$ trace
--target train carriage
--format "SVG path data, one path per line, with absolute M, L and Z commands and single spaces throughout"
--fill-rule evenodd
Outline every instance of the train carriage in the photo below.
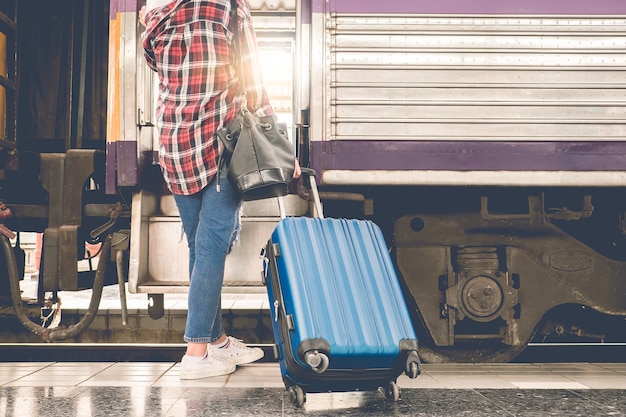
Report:
M 509 360 L 531 341 L 545 315 L 554 309 L 576 315 L 574 304 L 609 314 L 624 314 L 626 304 L 624 279 L 623 218 L 626 125 L 622 122 L 626 101 L 624 90 L 626 8 L 619 1 L 579 2 L 495 1 L 472 2 L 425 1 L 365 2 L 348 0 L 312 1 L 302 16 L 302 50 L 307 51 L 300 95 L 308 128 L 304 143 L 311 166 L 320 173 L 322 185 L 337 192 L 362 192 L 365 212 L 384 226 L 398 268 L 415 303 L 423 336 L 422 355 L 430 361 L 467 360 Z M 591 336 L 601 332 L 561 318 L 551 329 Z
M 603 334 L 602 326 L 559 318 L 545 328 L 538 327 L 549 311 L 570 315 L 574 304 L 609 314 L 623 315 L 626 308 L 623 242 L 624 173 L 626 144 L 624 73 L 626 63 L 625 6 L 618 1 L 582 2 L 491 1 L 479 2 L 419 2 L 312 1 L 303 3 L 303 48 L 310 56 L 310 76 L 303 79 L 308 131 L 303 135 L 311 166 L 320 173 L 321 186 L 339 192 L 362 192 L 367 203 L 363 211 L 384 226 L 400 272 L 415 303 L 422 332 L 422 355 L 429 361 L 510 360 L 528 344 L 537 331 L 578 332 L 581 336 Z
M 315 169 L 327 216 L 370 218 L 381 227 L 404 286 L 425 361 L 509 361 L 533 341 L 571 336 L 574 340 L 623 341 L 626 312 L 626 173 L 626 94 L 626 4 L 618 0 L 575 1 L 497 0 L 474 2 L 403 0 L 388 2 L 353 0 L 250 0 L 260 45 L 269 94 L 282 119 L 288 122 L 301 164 Z M 103 240 L 109 229 L 98 226 L 119 222 L 115 229 L 131 243 L 113 249 L 121 254 L 116 266 L 127 276 L 129 291 L 147 294 L 153 301 L 152 313 L 158 317 L 163 294 L 188 291 L 185 242 L 180 239 L 180 222 L 171 197 L 163 188 L 155 162 L 154 77 L 142 60 L 137 13 L 142 1 L 70 2 L 36 0 L 4 4 L 0 26 L 6 40 L 0 108 L 4 107 L 0 198 L 14 214 L 5 224 L 14 230 L 44 232 L 44 253 L 41 277 L 42 291 L 77 290 L 96 281 L 80 279 L 74 267 L 85 241 Z M 257 290 L 262 287 L 258 251 L 278 220 L 272 201 L 246 203 L 241 247 L 227 260 L 226 286 Z M 19 21 L 28 22 L 44 2 L 50 15 L 73 23 L 55 38 L 62 46 L 56 52 L 43 46 L 45 26 L 37 34 L 21 35 Z M 309 204 L 295 193 L 286 200 L 290 215 L 306 215 Z M 46 68 L 35 63 L 54 57 L 61 83 L 44 83 Z M 38 49 L 19 47 L 20 38 L 41 45 Z M 31 192 L 23 193 L 24 178 Z M 104 13 L 107 24 L 96 18 Z

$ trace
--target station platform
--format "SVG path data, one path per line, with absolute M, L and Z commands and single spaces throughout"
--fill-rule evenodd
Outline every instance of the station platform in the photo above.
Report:
M 179 362 L 146 362 L 0 362 L 0 417 L 94 417 L 99 416 L 118 417 L 265 416 L 549 416 L 626 416 L 626 363 L 618 363 L 432 364 L 423 365 L 422 374 L 413 380 L 401 375 L 398 380 L 402 395 L 397 402 L 389 401 L 380 392 L 308 393 L 303 407 L 299 408 L 292 403 L 282 382 L 278 362 L 264 362 L 240 366 L 232 375 L 196 380 L 179 381 Z
M 151 343 L 178 343 L 176 359 L 156 361 L 135 356 L 127 359 L 103 360 L 95 356 L 86 360 L 75 357 L 46 360 L 46 351 L 38 351 L 37 363 L 0 357 L 0 417 L 127 417 L 272 416 L 545 416 L 626 416 L 626 362 L 619 358 L 613 363 L 537 363 L 533 362 L 486 364 L 423 364 L 421 375 L 414 380 L 402 375 L 397 380 L 402 393 L 398 402 L 390 401 L 380 392 L 308 393 L 303 407 L 299 408 L 293 404 L 281 378 L 279 364 L 271 358 L 238 368 L 232 375 L 196 380 L 179 381 L 179 359 L 185 349 L 182 340 L 186 315 L 186 294 L 165 294 L 165 315 L 157 321 L 147 316 L 147 294 L 127 294 L 128 324 L 122 325 L 118 287 L 111 286 L 104 289 L 96 319 L 78 342 L 103 343 L 136 343 L 148 338 Z M 236 336 L 255 344 L 271 343 L 273 338 L 268 312 L 269 306 L 264 287 L 243 289 L 224 289 L 222 303 L 226 327 L 237 329 Z M 90 291 L 61 293 L 63 321 L 83 315 L 89 303 Z M 33 283 L 26 280 L 22 283 L 25 298 L 33 291 Z M 33 337 L 21 334 L 18 338 L 22 343 Z

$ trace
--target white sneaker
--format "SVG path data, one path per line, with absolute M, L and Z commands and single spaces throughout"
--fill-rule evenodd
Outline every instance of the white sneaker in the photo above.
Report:
M 213 346 L 213 352 L 220 357 L 233 361 L 237 365 L 247 364 L 261 359 L 264 355 L 263 349 L 257 348 L 252 348 L 247 346 L 241 341 L 230 336 L 228 338 L 226 346 L 220 348 Z
M 179 376 L 179 378 L 184 380 L 189 379 L 197 379 L 230 374 L 236 370 L 236 366 L 233 361 L 215 354 L 215 349 L 207 349 L 207 352 L 204 357 L 199 357 L 184 355 L 181 361 Z

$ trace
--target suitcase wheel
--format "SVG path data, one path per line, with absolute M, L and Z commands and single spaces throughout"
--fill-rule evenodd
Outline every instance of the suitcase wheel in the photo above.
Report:
M 421 372 L 420 367 L 418 362 L 410 361 L 412 362 L 407 362 L 405 372 L 408 377 L 412 379 L 413 379 L 420 375 Z
M 328 368 L 329 364 L 329 360 L 328 356 L 324 353 L 320 352 L 317 350 L 313 350 L 311 351 L 307 351 L 304 355 L 304 361 L 311 367 L 314 372 L 319 373 L 323 373 Z
M 399 400 L 400 396 L 400 390 L 396 382 L 394 381 L 390 381 L 385 391 L 385 397 L 390 400 L 395 402 Z
M 407 357 L 405 368 L 405 372 L 408 377 L 412 379 L 416 377 L 421 374 L 421 364 L 417 352 L 412 351 Z
M 289 395 L 292 402 L 296 407 L 302 407 L 304 403 L 305 401 L 306 403 L 306 394 L 300 386 L 289 386 L 288 391 Z

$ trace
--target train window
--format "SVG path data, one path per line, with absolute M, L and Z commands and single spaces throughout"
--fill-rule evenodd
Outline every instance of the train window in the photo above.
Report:
M 295 40 L 295 2 L 288 1 L 276 3 L 259 0 L 250 3 L 258 43 L 260 64 L 267 92 L 273 107 L 280 121 L 287 124 L 291 132 L 293 128 L 293 83 Z M 295 136 L 290 134 L 291 139 Z
M 285 123 L 291 126 L 292 122 L 292 92 L 293 60 L 292 55 L 293 43 L 282 39 L 259 38 L 260 61 L 266 89 L 270 98 L 272 105 L 280 120 Z

